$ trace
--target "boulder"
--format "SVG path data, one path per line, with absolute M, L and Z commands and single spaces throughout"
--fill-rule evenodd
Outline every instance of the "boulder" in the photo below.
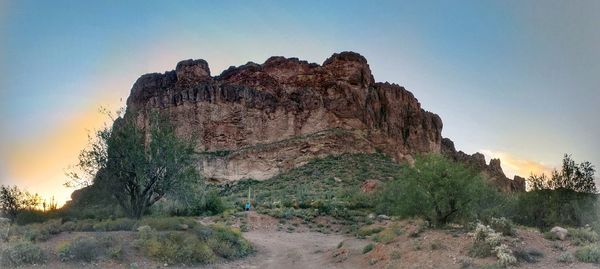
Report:
M 567 238 L 568 234 L 568 230 L 564 228 L 558 226 L 554 226 L 550 231 L 555 237 L 561 240 L 565 240 Z

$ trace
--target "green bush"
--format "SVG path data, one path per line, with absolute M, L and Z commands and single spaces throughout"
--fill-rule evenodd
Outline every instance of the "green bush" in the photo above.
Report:
M 517 259 L 513 254 L 513 252 L 509 249 L 507 245 L 504 244 L 500 244 L 500 245 L 494 248 L 494 252 L 495 252 L 498 259 L 498 264 L 502 267 L 506 267 L 514 265 L 517 263 Z
M 553 240 L 558 240 L 560 239 L 557 234 L 553 233 L 549 231 L 543 233 L 543 236 L 545 239 L 555 241 Z
M 25 225 L 35 223 L 39 223 L 47 221 L 50 217 L 48 215 L 41 211 L 35 210 L 21 210 L 17 215 L 15 219 L 15 223 L 19 225 Z
M 5 219 L 0 219 L 0 242 L 8 241 L 9 235 L 10 235 L 11 225 L 10 221 L 8 219 L 4 220 Z
M 487 257 L 495 253 L 494 252 L 496 247 L 500 246 L 501 242 L 501 234 L 496 232 L 491 228 L 487 226 L 481 224 L 477 224 L 474 233 L 475 235 L 473 244 L 469 250 L 469 255 L 473 257 Z
M 548 229 L 554 226 L 571 227 L 581 227 L 587 224 L 592 224 L 600 218 L 600 211 L 596 194 L 584 193 L 566 189 L 557 189 L 553 190 L 545 189 L 516 194 L 516 199 L 512 213 L 511 219 L 517 223 L 528 226 L 537 227 L 543 229 Z
M 373 250 L 374 246 L 374 244 L 370 243 L 364 247 L 362 251 L 363 254 L 365 254 Z
M 230 259 L 243 257 L 249 254 L 253 251 L 252 247 L 249 242 L 242 238 L 240 233 L 232 229 L 221 226 L 213 226 L 209 227 L 198 225 L 192 231 L 180 232 L 158 232 L 149 226 L 143 226 L 138 229 L 138 238 L 135 242 L 136 247 L 141 251 L 143 255 L 154 258 L 164 262 L 173 263 L 196 263 L 205 264 L 214 261 L 217 255 L 226 259 Z
M 213 191 L 206 194 L 203 200 L 199 202 L 195 211 L 195 215 L 216 215 L 223 212 L 228 208 L 224 202 L 218 194 L 218 193 Z
M 357 232 L 357 236 L 363 238 L 370 235 L 378 233 L 384 230 L 384 227 L 380 226 L 362 226 Z
M 24 228 L 24 229 L 23 235 L 22 233 L 24 239 L 31 241 L 36 241 L 41 242 L 46 241 L 51 237 L 48 231 L 49 230 L 44 229 L 39 226 L 31 226 Z
M 39 242 L 46 241 L 54 235 L 58 234 L 62 232 L 62 225 L 60 219 L 53 219 L 55 220 L 50 220 L 43 223 L 37 223 L 20 226 L 18 225 L 14 226 L 13 230 L 10 234 L 18 235 L 17 236 L 30 241 L 35 241 Z
M 502 233 L 502 235 L 509 236 L 514 236 L 516 233 L 516 228 L 515 230 L 514 225 L 511 220 L 504 218 L 506 217 L 496 218 L 492 217 L 490 220 L 489 224 L 491 228 L 498 232 Z
M 373 240 L 377 242 L 382 242 L 380 243 L 388 244 L 395 240 L 398 236 L 402 234 L 402 232 L 401 228 L 398 223 L 394 223 L 378 233 L 374 236 Z
M 133 230 L 136 226 L 137 225 L 137 221 L 133 219 L 125 218 L 118 218 L 120 219 L 110 220 L 106 220 L 95 223 L 93 226 L 94 231 L 129 231 Z
M 250 243 L 242 237 L 240 232 L 231 228 L 218 225 L 212 225 L 211 227 L 214 231 L 213 238 L 209 240 L 209 244 L 215 253 L 216 253 L 223 257 L 228 259 L 244 257 L 253 252 L 253 249 Z
M 150 227 L 160 231 L 175 230 L 182 230 L 187 226 L 188 228 L 192 228 L 196 225 L 196 221 L 194 219 L 186 217 L 144 217 L 139 221 L 138 226 L 142 226 L 146 225 Z
M 107 251 L 107 256 L 115 260 L 122 260 L 123 258 L 124 252 L 123 254 L 123 249 L 122 245 L 115 245 L 117 246 L 110 247 Z
M 580 248 L 575 251 L 575 256 L 579 261 L 589 263 L 596 263 L 596 264 L 600 263 L 600 246 L 594 244 L 592 245 L 588 245 Z
M 420 216 L 429 221 L 434 225 L 442 225 L 450 222 L 474 220 L 483 216 L 497 204 L 495 200 L 501 195 L 482 178 L 479 173 L 458 163 L 436 154 L 429 154 L 417 156 L 414 166 L 405 168 L 402 177 L 387 183 L 379 196 L 376 207 L 378 212 L 389 215 L 396 215 L 404 217 Z
M 46 260 L 46 256 L 43 251 L 40 247 L 30 242 L 19 242 L 14 245 L 7 248 L 2 251 L 0 257 L 0 263 L 6 266 L 15 266 L 38 264 L 43 264 Z
M 106 252 L 106 246 L 105 246 L 95 238 L 91 237 L 79 237 L 71 241 L 58 246 L 57 251 L 59 256 L 62 261 L 77 261 L 90 262 L 95 260 Z
M 572 241 L 575 245 L 586 245 L 588 244 L 597 242 L 599 240 L 599 236 L 596 232 L 589 228 L 575 228 L 573 229 L 568 229 L 568 237 L 570 237 Z
M 213 251 L 202 241 L 195 237 L 190 237 L 181 232 L 169 232 L 159 233 L 148 226 L 142 226 L 139 231 L 139 237 L 135 244 L 137 248 L 141 251 L 143 255 L 157 259 L 163 262 L 172 263 L 200 263 L 204 264 L 212 262 L 215 258 Z
M 572 253 L 568 252 L 564 252 L 557 257 L 557 261 L 561 263 L 573 263 L 575 260 L 575 258 Z

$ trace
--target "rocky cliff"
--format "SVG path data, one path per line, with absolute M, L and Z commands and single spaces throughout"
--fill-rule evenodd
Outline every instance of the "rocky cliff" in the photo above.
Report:
M 236 67 L 231 67 L 217 76 L 212 76 L 207 62 L 203 60 L 188 60 L 178 63 L 175 70 L 160 74 L 156 73 L 143 75 L 135 82 L 127 102 L 127 113 L 136 113 L 139 124 L 146 125 L 149 111 L 158 110 L 167 115 L 175 126 L 178 135 L 194 139 L 201 156 L 198 167 L 205 177 L 214 181 L 238 180 L 243 178 L 266 179 L 280 172 L 303 164 L 313 158 L 333 154 L 380 151 L 399 161 L 411 160 L 415 154 L 426 152 L 442 152 L 452 157 L 461 155 L 452 147 L 443 148 L 442 121 L 438 115 L 424 110 L 411 92 L 395 84 L 375 82 L 365 57 L 353 52 L 335 53 L 320 65 L 293 58 L 272 57 L 262 64 L 250 63 Z M 507 180 L 498 164 L 486 165 L 483 159 L 483 170 L 495 171 L 499 168 L 498 179 Z M 508 190 L 519 189 L 507 183 Z

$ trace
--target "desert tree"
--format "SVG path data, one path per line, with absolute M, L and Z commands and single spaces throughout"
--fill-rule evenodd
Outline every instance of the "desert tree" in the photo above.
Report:
M 443 225 L 450 222 L 469 220 L 480 218 L 493 206 L 497 206 L 495 201 L 498 195 L 497 191 L 490 186 L 478 172 L 472 169 L 438 154 L 417 155 L 413 166 L 405 167 L 402 177 L 386 183 L 382 192 L 377 199 L 376 211 L 383 213 L 406 217 L 419 216 L 424 218 L 434 225 Z
M 578 192 L 593 193 L 597 193 L 597 190 L 594 178 L 595 170 L 594 166 L 590 162 L 586 161 L 580 163 L 576 163 L 569 154 L 565 154 L 562 162 L 562 166 L 560 170 L 553 170 L 550 177 L 548 177 L 543 173 L 540 175 L 532 174 L 528 179 L 529 189 L 532 190 L 555 189 L 568 189 Z
M 198 185 L 200 178 L 194 166 L 195 156 L 193 142 L 177 137 L 174 128 L 167 119 L 156 113 L 148 113 L 146 124 L 138 123 L 135 115 L 131 114 L 116 117 L 111 127 L 106 126 L 96 132 L 95 136 L 91 137 L 90 144 L 80 153 L 77 167 L 80 173 L 71 172 L 71 185 L 100 185 L 107 190 L 107 194 L 112 196 L 122 209 L 133 218 L 139 218 L 155 203 L 168 194 L 175 198 L 181 197 Z
M 2 185 L 0 188 L 0 212 L 12 221 L 16 218 L 19 213 L 24 210 L 35 210 L 39 206 L 41 201 L 41 197 L 37 194 L 32 194 L 26 191 L 21 191 L 18 187 L 14 186 L 11 187 Z

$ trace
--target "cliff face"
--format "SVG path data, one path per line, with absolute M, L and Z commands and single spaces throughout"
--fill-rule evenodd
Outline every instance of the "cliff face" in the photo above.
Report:
M 442 122 L 439 116 L 422 109 L 419 102 L 409 91 L 395 84 L 375 82 L 365 58 L 354 52 L 343 52 L 332 56 L 321 65 L 299 60 L 295 58 L 272 57 L 262 64 L 250 63 L 237 67 L 231 67 L 218 76 L 212 76 L 207 62 L 203 60 L 188 60 L 178 63 L 176 69 L 162 74 L 157 73 L 144 75 L 137 80 L 127 101 L 127 113 L 136 112 L 141 125 L 147 124 L 147 112 L 158 109 L 167 115 L 176 127 L 176 132 L 181 136 L 195 139 L 198 150 L 203 157 L 198 166 L 206 178 L 217 181 L 236 180 L 243 178 L 266 179 L 282 171 L 301 165 L 314 157 L 351 152 L 370 152 L 381 151 L 398 160 L 410 160 L 414 154 L 425 152 L 442 152 Z
M 512 180 L 506 177 L 501 167 L 501 159 L 491 159 L 488 165 L 486 163 L 484 154 L 476 153 L 469 155 L 461 151 L 456 151 L 453 141 L 447 138 L 443 138 L 441 147 L 442 154 L 456 161 L 461 162 L 477 170 L 481 171 L 501 190 L 505 192 L 510 192 L 525 191 L 526 188 L 525 183 L 525 179 L 516 175 Z

